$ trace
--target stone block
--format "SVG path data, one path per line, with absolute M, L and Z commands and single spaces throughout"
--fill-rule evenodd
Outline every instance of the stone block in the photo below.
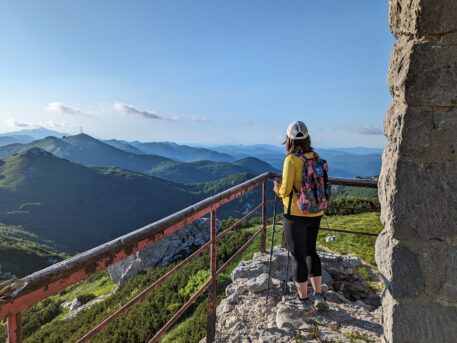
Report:
M 457 107 L 420 107 L 408 106 L 395 101 L 386 113 L 385 122 L 385 132 L 390 141 L 389 147 L 393 152 L 398 153 L 400 157 L 418 162 L 426 162 L 457 161 L 457 123 Z
M 457 304 L 457 245 L 453 245 L 448 247 L 446 261 L 445 265 L 446 271 L 445 281 L 442 292 L 442 297 L 447 301 L 452 303 Z M 440 262 L 441 266 L 444 265 Z
M 394 98 L 408 104 L 410 106 L 457 106 L 457 60 L 455 57 L 457 54 L 457 45 L 446 45 L 438 43 L 413 41 L 407 36 L 401 36 L 394 46 L 391 55 L 391 59 L 388 77 L 390 89 Z
M 415 251 L 411 249 L 403 242 L 396 241 L 392 239 L 392 233 L 386 232 L 382 232 L 378 237 L 376 244 L 376 251 L 375 255 L 379 270 L 392 295 L 396 298 L 413 298 L 424 294 L 425 290 L 425 277 L 420 262 L 420 258 Z
M 397 38 L 402 34 L 407 34 L 419 36 L 428 35 L 442 35 L 450 32 L 457 31 L 457 2 L 453 0 L 389 0 L 389 15 L 391 31 Z
M 392 319 L 391 323 L 392 328 L 386 331 L 391 333 L 391 337 L 387 337 L 389 342 L 404 342 L 427 343 L 432 342 L 449 343 L 453 343 L 457 341 L 457 331 L 455 325 L 457 318 L 457 306 L 448 306 L 436 303 L 401 303 L 393 306 Z
M 391 161 L 383 159 L 383 168 L 379 184 L 379 192 L 382 209 L 381 219 L 387 230 L 393 230 L 393 237 L 397 239 L 411 239 L 416 238 L 445 240 L 457 238 L 457 199 L 457 162 L 431 162 L 427 163 L 399 160 L 394 156 Z

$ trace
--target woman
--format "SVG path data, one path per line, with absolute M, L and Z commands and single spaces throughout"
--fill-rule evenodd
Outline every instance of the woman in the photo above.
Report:
M 287 154 L 284 163 L 282 178 L 282 183 L 276 179 L 274 186 L 275 193 L 283 199 L 284 213 L 283 223 L 285 239 L 288 248 L 294 260 L 293 269 L 293 275 L 298 294 L 285 302 L 305 310 L 311 310 L 313 305 L 320 310 L 328 309 L 328 305 L 323 297 L 321 287 L 322 275 L 321 262 L 316 250 L 316 242 L 323 211 L 315 213 L 303 214 L 298 207 L 296 191 L 301 189 L 303 168 L 304 164 L 303 155 L 307 159 L 313 159 L 314 153 L 306 125 L 300 121 L 294 121 L 289 125 L 285 142 Z M 308 297 L 307 286 L 308 276 L 314 291 L 312 298 Z

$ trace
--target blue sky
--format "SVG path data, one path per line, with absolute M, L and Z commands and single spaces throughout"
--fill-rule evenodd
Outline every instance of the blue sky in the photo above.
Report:
M 308 126 L 315 145 L 322 147 L 349 146 L 383 146 L 382 123 L 385 111 L 390 101 L 386 78 L 390 50 L 394 40 L 388 29 L 387 1 L 350 0 L 314 1 L 239 0 L 221 1 L 177 0 L 145 1 L 96 0 L 62 1 L 0 1 L 0 131 L 5 132 L 30 127 L 43 126 L 65 132 L 76 133 L 81 125 L 86 133 L 102 138 L 156 141 L 172 141 L 197 144 L 256 143 L 278 144 L 282 141 L 288 123 L 295 119 L 303 120 Z

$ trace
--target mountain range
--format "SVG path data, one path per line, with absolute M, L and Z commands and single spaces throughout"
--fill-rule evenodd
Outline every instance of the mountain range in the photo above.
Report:
M 254 157 L 267 163 L 277 170 L 281 170 L 285 153 L 284 147 L 265 144 L 253 145 L 216 145 L 201 147 L 184 145 L 168 142 L 147 142 L 115 140 L 115 139 L 102 141 L 93 139 L 92 144 L 104 143 L 126 153 L 135 155 L 130 157 L 117 151 L 107 155 L 117 155 L 117 157 L 111 156 L 111 160 L 92 152 L 81 152 L 78 158 L 76 149 L 84 150 L 80 141 L 89 140 L 89 135 L 68 136 L 63 133 L 45 129 L 34 129 L 32 130 L 23 130 L 6 134 L 0 135 L 0 156 L 6 156 L 34 146 L 40 147 L 61 157 L 68 158 L 72 161 L 88 165 L 105 166 L 115 165 L 124 168 L 148 173 L 162 177 L 167 177 L 167 172 L 171 166 L 179 166 L 174 162 L 200 162 L 195 165 L 187 166 L 193 170 L 204 170 L 208 175 L 212 175 L 208 165 L 201 165 L 201 161 L 221 162 L 232 163 L 250 157 Z M 338 177 L 364 177 L 378 175 L 381 165 L 381 157 L 382 149 L 374 148 L 358 147 L 354 148 L 337 148 L 327 149 L 317 148 L 316 151 L 329 162 L 331 176 Z M 38 142 L 30 137 L 46 138 L 49 134 L 62 140 L 77 148 L 70 152 L 68 146 L 66 149 L 47 147 L 49 142 Z M 21 147 L 20 145 L 5 147 L 5 145 L 13 143 L 31 143 L 31 145 Z M 190 178 L 189 182 L 199 182 L 205 179 L 200 175 L 195 178 Z M 140 158 L 136 155 L 154 155 L 156 160 L 148 160 L 148 158 Z M 158 170 L 153 170 L 160 165 L 158 157 L 166 158 L 161 161 L 166 162 Z M 213 180 L 221 175 L 227 175 L 215 173 L 206 180 Z M 18 137 L 28 137 L 28 142 L 18 141 Z M 110 150 L 105 146 L 98 151 L 105 153 Z M 123 162 L 118 161 L 121 154 Z M 185 168 L 182 164 L 178 168 Z M 125 161 L 129 158 L 134 161 Z
M 179 210 L 202 199 L 268 171 L 280 171 L 284 157 L 283 148 L 270 145 L 194 147 L 167 142 L 144 143 L 115 140 L 102 141 L 85 134 L 71 136 L 47 130 L 21 130 L 12 134 L 0 135 L 0 163 L 0 235 L 7 244 L 0 245 L 0 263 L 21 275 L 32 271 L 65 256 L 86 250 Z M 352 153 L 331 149 L 317 149 L 329 161 L 334 176 L 377 175 L 380 165 L 380 155 L 375 151 L 356 148 Z M 222 207 L 217 215 L 221 218 L 232 216 L 238 217 L 260 201 L 260 190 L 256 190 Z
M 59 157 L 68 159 L 69 161 L 88 166 L 105 167 L 117 167 L 133 171 L 144 173 L 168 180 L 180 183 L 195 183 L 213 181 L 236 174 L 243 173 L 259 174 L 266 171 L 278 171 L 267 163 L 253 157 L 236 161 L 234 163 L 203 160 L 191 162 L 183 162 L 157 155 L 131 152 L 130 145 L 118 145 L 126 151 L 84 134 L 79 134 L 72 136 L 65 136 L 58 138 L 51 136 L 28 143 L 22 144 L 18 143 L 0 147 L 0 157 L 5 157 L 26 151 L 32 148 L 39 148 L 49 152 Z M 188 155 L 192 154 L 186 146 L 184 150 Z M 197 154 L 201 154 L 201 149 L 197 149 Z

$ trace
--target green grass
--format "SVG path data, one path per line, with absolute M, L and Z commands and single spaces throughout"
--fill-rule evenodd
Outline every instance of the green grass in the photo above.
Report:
M 327 248 L 339 254 L 350 254 L 358 256 L 365 262 L 373 266 L 376 266 L 374 254 L 376 237 L 372 236 L 366 236 L 346 233 L 323 231 L 322 229 L 319 234 L 318 242 Z M 366 213 L 352 215 L 338 216 L 327 216 L 322 219 L 321 227 L 327 227 L 327 225 L 331 228 L 379 234 L 383 228 L 379 218 L 379 213 L 374 212 Z M 336 236 L 337 238 L 330 242 L 326 242 L 324 238 L 328 236 Z
M 361 340 L 367 343 L 371 343 L 374 342 L 367 334 L 363 334 L 358 332 L 353 331 L 351 332 L 344 333 L 344 337 L 345 336 L 352 342 L 358 342 Z
M 116 284 L 111 281 L 109 274 L 105 271 L 96 275 L 92 277 L 86 281 L 79 283 L 70 287 L 64 292 L 60 293 L 59 298 L 64 301 L 70 301 L 80 296 L 88 294 L 92 294 L 97 297 L 111 293 L 117 287 Z
M 0 262 L 3 272 L 11 272 L 18 277 L 22 277 L 36 271 L 44 268 L 50 265 L 50 261 L 59 261 L 68 257 L 69 255 L 59 252 L 50 246 L 39 240 L 37 236 L 29 232 L 23 230 L 18 226 L 7 226 L 0 223 Z

